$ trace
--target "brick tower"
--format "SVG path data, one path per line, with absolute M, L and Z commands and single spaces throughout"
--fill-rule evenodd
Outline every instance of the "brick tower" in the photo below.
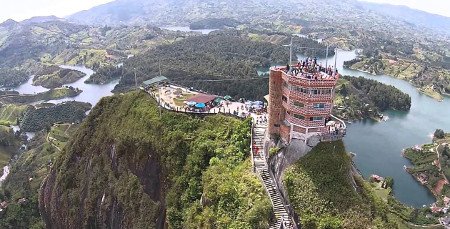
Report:
M 338 72 L 330 67 L 326 68 L 318 65 L 316 60 L 308 59 L 301 61 L 296 65 L 281 67 L 273 67 L 270 69 L 269 86 L 269 105 L 268 109 L 269 117 L 268 130 L 271 135 L 278 134 L 284 142 L 288 143 L 293 139 L 298 139 L 305 140 L 310 136 L 317 135 L 321 136 L 321 140 L 334 140 L 342 138 L 345 134 L 345 123 L 331 115 L 336 84 L 339 77 Z

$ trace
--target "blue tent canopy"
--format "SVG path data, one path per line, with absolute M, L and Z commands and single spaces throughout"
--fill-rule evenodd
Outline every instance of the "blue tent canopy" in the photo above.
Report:
M 203 103 L 198 103 L 194 106 L 197 108 L 204 108 L 207 106 Z

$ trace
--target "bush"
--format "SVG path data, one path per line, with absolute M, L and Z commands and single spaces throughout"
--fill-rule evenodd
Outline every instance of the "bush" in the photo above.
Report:
M 443 130 L 441 129 L 436 129 L 436 131 L 434 133 L 434 137 L 439 139 L 443 139 L 445 136 L 445 134 Z

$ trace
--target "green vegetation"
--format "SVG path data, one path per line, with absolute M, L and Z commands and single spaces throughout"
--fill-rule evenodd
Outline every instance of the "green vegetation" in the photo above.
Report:
M 64 86 L 62 85 L 75 82 L 85 76 L 85 74 L 79 71 L 68 69 L 64 69 L 57 66 L 47 66 L 49 67 L 44 67 L 41 71 L 36 74 L 33 80 L 33 85 L 40 85 L 47 88 L 54 88 Z
M 191 36 L 173 43 L 159 46 L 141 55 L 131 58 L 125 62 L 122 68 L 111 66 L 101 69 L 89 79 L 89 82 L 97 82 L 104 83 L 120 77 L 120 81 L 114 91 L 119 92 L 127 90 L 135 86 L 135 71 L 138 83 L 159 75 L 159 66 L 161 66 L 162 74 L 170 79 L 174 83 L 216 94 L 229 95 L 236 98 L 261 99 L 267 94 L 268 88 L 267 78 L 258 76 L 257 69 L 262 67 L 267 68 L 273 64 L 280 64 L 285 65 L 288 61 L 287 49 L 281 45 L 289 42 L 289 36 L 282 34 L 276 36 L 280 38 L 275 44 L 272 39 L 265 39 L 266 35 L 262 33 L 256 33 L 251 34 L 243 31 L 230 30 L 216 32 L 207 36 Z M 310 39 L 296 38 L 296 43 L 324 49 L 324 45 Z M 298 49 L 301 54 L 309 54 L 310 49 Z
M 441 129 L 436 129 L 436 131 L 434 133 L 434 137 L 438 139 L 443 139 L 445 136 L 445 132 Z
M 29 75 L 26 73 L 22 71 L 16 69 L 6 68 L 1 68 L 0 66 L 0 86 L 5 87 L 13 87 L 18 86 L 23 83 L 25 82 L 29 79 Z
M 49 129 L 54 123 L 61 122 L 79 122 L 86 117 L 86 111 L 91 110 L 91 105 L 87 103 L 72 101 L 64 103 L 42 108 L 37 108 L 30 106 L 24 113 L 22 119 L 21 117 L 20 126 L 21 130 L 27 132 L 35 132 L 47 128 Z
M 118 67 L 114 65 L 107 65 L 100 68 L 90 77 L 84 82 L 86 83 L 101 84 L 105 84 L 117 79 L 117 76 L 119 76 L 123 74 L 123 69 L 122 67 Z
M 126 228 L 152 228 L 167 222 L 171 228 L 267 228 L 272 214 L 270 202 L 259 180 L 252 172 L 249 159 L 250 131 L 249 119 L 244 121 L 218 115 L 201 118 L 164 111 L 160 118 L 155 101 L 142 91 L 103 98 L 80 127 L 73 139 L 63 150 L 62 155 L 56 162 L 41 191 L 41 200 L 44 204 L 41 212 L 48 223 L 56 227 L 110 227 L 114 225 Z M 109 219 L 122 219 L 117 221 Z
M 303 228 L 401 228 L 406 225 L 405 221 L 410 221 L 416 223 L 434 223 L 437 219 L 420 220 L 425 218 L 426 213 L 421 211 L 406 207 L 397 201 L 389 193 L 389 189 L 382 189 L 372 185 L 365 181 L 360 176 L 351 173 L 351 160 L 341 140 L 333 143 L 320 143 L 308 154 L 286 171 L 283 180 L 288 193 L 291 204 L 300 217 Z
M 8 126 L 11 125 L 15 125 L 18 123 L 18 119 L 23 113 L 27 108 L 29 106 L 24 105 L 6 104 L 2 104 L 0 107 L 0 125 Z
M 47 132 L 39 132 L 28 145 L 30 149 L 20 155 L 11 168 L 10 173 L 2 185 L 1 190 L 1 201 L 5 201 L 9 204 L 5 212 L 0 218 L 0 228 L 46 228 L 40 214 L 38 205 L 39 189 L 42 182 L 49 172 L 52 165 L 56 158 L 60 156 L 60 152 L 47 141 Z M 58 133 L 58 140 L 61 144 L 65 144 L 78 127 L 68 124 L 70 131 L 62 131 L 63 125 L 53 126 L 50 133 Z M 20 198 L 25 198 L 26 202 L 22 204 L 18 203 Z
M 434 66 L 433 65 L 422 63 L 426 61 L 420 61 L 412 59 L 402 59 L 379 55 L 377 57 L 357 59 L 346 62 L 345 66 L 350 68 L 364 71 L 375 74 L 384 74 L 410 81 L 423 93 L 438 100 L 443 99 L 442 94 L 447 93 L 450 86 L 450 70 L 448 67 L 447 69 L 438 64 Z
M 121 75 L 114 75 L 115 79 L 121 77 L 120 83 L 116 86 L 115 91 L 123 91 L 135 86 L 134 69 L 136 69 L 138 83 L 159 75 L 159 62 L 161 65 L 162 75 L 167 76 L 172 82 L 217 94 L 228 94 L 234 97 L 244 97 L 249 99 L 262 98 L 268 91 L 267 78 L 249 80 L 258 77 L 256 69 L 262 66 L 267 67 L 275 63 L 286 64 L 287 60 L 286 49 L 278 45 L 265 42 L 256 42 L 249 39 L 245 33 L 237 31 L 226 31 L 207 36 L 194 36 L 166 45 L 159 46 L 142 55 L 131 58 L 124 63 L 123 71 L 111 71 Z M 91 77 L 93 82 L 103 82 L 108 80 L 92 78 L 97 77 L 111 79 L 111 75 L 101 76 L 102 70 L 96 75 Z M 228 81 L 227 83 L 201 80 L 209 80 L 230 79 L 243 79 Z
M 446 134 L 440 129 L 436 129 L 434 136 L 433 143 L 406 149 L 403 154 L 406 158 L 410 160 L 414 167 L 408 168 L 408 172 L 414 176 L 421 184 L 427 186 L 435 196 L 441 203 L 444 196 L 450 197 L 450 186 L 446 181 L 450 176 L 450 151 L 449 147 L 450 141 L 450 135 Z
M 4 173 L 3 172 L 3 167 L 8 164 L 11 158 L 16 152 L 16 151 L 20 146 L 20 140 L 18 136 L 14 133 L 13 129 L 8 127 L 2 126 L 0 126 L 0 174 Z
M 334 110 L 335 114 L 344 119 L 374 118 L 378 118 L 380 112 L 390 109 L 394 110 L 409 111 L 411 104 L 411 97 L 407 94 L 394 87 L 383 84 L 374 80 L 366 79 L 362 77 L 356 77 L 342 76 L 338 83 L 336 90 L 337 94 L 336 95 L 335 104 L 338 108 Z
M 63 149 L 66 144 L 69 140 L 69 137 L 73 135 L 76 130 L 77 130 L 79 125 L 77 124 L 56 124 L 54 125 L 53 125 L 50 131 L 47 136 L 47 141 L 53 146 L 57 149 L 59 150 Z
M 127 58 L 128 54 L 135 54 L 143 52 L 157 45 L 173 41 L 177 36 L 175 32 L 164 31 L 158 28 L 147 26 L 143 27 L 127 26 L 114 27 L 102 26 L 90 27 L 59 21 L 51 21 L 40 23 L 16 23 L 9 26 L 0 25 L 0 86 L 13 87 L 27 81 L 31 75 L 35 75 L 40 72 L 45 71 L 55 65 L 83 65 L 96 70 L 101 67 L 111 65 L 115 66 Z M 62 84 L 55 71 L 45 73 L 45 77 L 41 77 L 43 82 L 37 82 L 48 87 L 55 87 Z
M 74 97 L 82 93 L 81 89 L 71 87 L 66 87 L 51 89 L 45 92 L 37 93 L 39 94 L 25 95 L 17 94 L 2 96 L 0 96 L 0 102 L 6 103 L 17 104 L 28 104 L 40 101 L 45 101 L 61 99 L 65 98 Z M 12 105 L 7 105 L 10 106 Z
M 240 23 L 239 21 L 229 18 L 208 18 L 201 20 L 194 22 L 193 22 L 189 25 L 190 29 L 194 30 L 205 29 L 220 29 L 228 27 L 233 27 L 233 28 L 239 25 Z

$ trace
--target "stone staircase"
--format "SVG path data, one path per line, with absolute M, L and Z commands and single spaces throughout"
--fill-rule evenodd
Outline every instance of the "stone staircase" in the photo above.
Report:
M 263 147 L 264 149 L 265 133 L 266 127 L 256 125 L 253 129 L 253 136 L 252 136 L 254 144 L 253 147 L 253 158 L 254 162 L 255 170 L 262 180 L 265 188 L 268 194 L 272 204 L 274 213 L 276 218 L 276 222 L 269 227 L 272 229 L 277 229 L 284 228 L 289 229 L 294 228 L 291 222 L 290 218 L 286 209 L 284 205 L 280 194 L 276 187 L 275 183 L 268 170 L 268 166 L 265 157 Z

